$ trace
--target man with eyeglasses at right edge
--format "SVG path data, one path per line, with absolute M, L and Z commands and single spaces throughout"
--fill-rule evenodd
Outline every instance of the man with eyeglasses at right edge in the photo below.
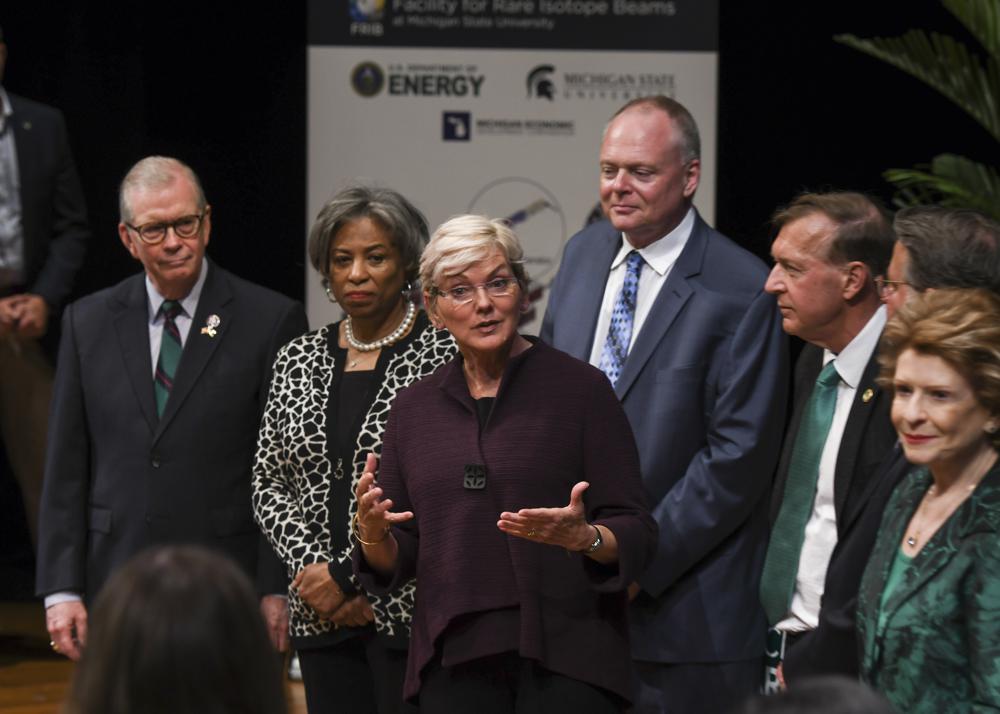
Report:
M 302 304 L 236 277 L 204 258 L 211 231 L 211 211 L 194 171 L 176 159 L 154 156 L 139 161 L 121 182 L 119 236 L 124 246 L 144 266 L 144 272 L 74 303 L 65 310 L 53 398 L 40 519 L 37 592 L 45 598 L 47 624 L 53 649 L 75 660 L 86 643 L 87 610 L 110 575 L 136 553 L 149 546 L 181 543 L 202 545 L 229 556 L 257 581 L 259 593 L 279 592 L 280 567 L 252 519 L 250 495 L 251 468 L 260 418 L 266 400 L 273 360 L 279 348 L 308 329 Z M 273 640 L 280 645 L 287 639 L 287 617 L 273 595 L 262 600 Z

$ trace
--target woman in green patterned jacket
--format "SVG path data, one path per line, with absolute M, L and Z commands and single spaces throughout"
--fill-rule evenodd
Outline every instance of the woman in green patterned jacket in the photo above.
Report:
M 861 584 L 857 622 L 862 652 L 862 678 L 882 693 L 903 713 L 1000 711 L 1000 467 L 997 462 L 1000 439 L 1000 298 L 984 290 L 937 290 L 910 301 L 886 326 L 880 356 L 884 385 L 893 390 L 892 419 L 911 470 L 896 489 L 884 513 L 879 535 Z

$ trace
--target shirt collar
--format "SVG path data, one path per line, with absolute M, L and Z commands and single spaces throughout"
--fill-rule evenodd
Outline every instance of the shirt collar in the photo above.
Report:
M 194 314 L 205 282 L 209 266 L 209 261 L 203 257 L 199 276 L 188 295 L 178 301 L 187 317 L 193 319 Z M 148 299 L 149 311 L 149 318 L 151 322 L 155 321 L 165 298 L 158 293 L 147 273 L 145 283 Z
M 2 133 L 6 127 L 13 113 L 11 104 L 8 96 L 2 86 L 0 86 L 0 113 L 0 133 Z
M 692 232 L 695 220 L 695 209 L 691 206 L 681 221 L 671 232 L 642 249 L 635 249 L 622 234 L 621 247 L 612 263 L 611 269 L 617 268 L 632 250 L 637 250 L 647 264 L 656 272 L 662 276 L 670 269 L 683 249 Z
M 876 348 L 887 319 L 886 314 L 886 308 L 883 304 L 875 312 L 863 328 L 839 354 L 835 355 L 830 350 L 824 350 L 824 366 L 833 359 L 840 378 L 854 390 L 860 382 L 869 361 Z

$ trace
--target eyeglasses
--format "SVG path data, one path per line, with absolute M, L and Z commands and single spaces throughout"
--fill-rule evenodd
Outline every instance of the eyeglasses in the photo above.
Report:
M 179 238 L 189 238 L 195 235 L 200 229 L 203 219 L 207 213 L 207 209 L 201 213 L 183 216 L 171 222 L 154 222 L 145 224 L 141 226 L 135 226 L 125 223 L 128 228 L 136 232 L 144 243 L 152 245 L 160 243 L 165 239 L 168 229 L 172 229 Z
M 454 304 L 458 306 L 467 304 L 473 301 L 479 289 L 483 289 L 489 297 L 497 298 L 512 295 L 518 283 L 515 278 L 499 277 L 482 284 L 472 285 L 459 285 L 446 290 L 433 288 L 433 293 L 439 296 L 446 297 Z
M 896 293 L 900 288 L 900 286 L 910 286 L 910 283 L 903 281 L 893 281 L 886 279 L 881 276 L 875 277 L 876 288 L 879 296 L 884 299 Z

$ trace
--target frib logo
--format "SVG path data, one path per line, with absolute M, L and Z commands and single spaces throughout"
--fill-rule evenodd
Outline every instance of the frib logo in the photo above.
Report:
M 377 22 L 382 20 L 385 4 L 385 0 L 350 0 L 349 8 L 351 19 L 357 22 Z

